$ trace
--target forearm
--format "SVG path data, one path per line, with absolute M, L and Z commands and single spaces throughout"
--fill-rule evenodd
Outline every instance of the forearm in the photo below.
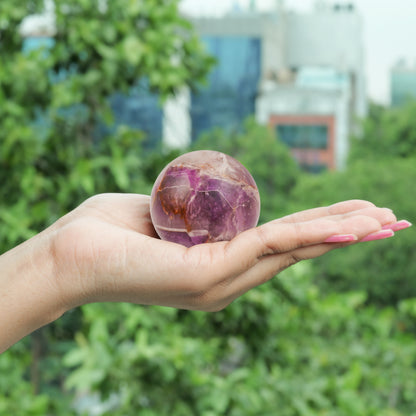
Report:
M 43 232 L 0 256 L 0 353 L 28 334 L 58 318 L 64 312 L 63 303 L 54 279 L 54 264 L 51 249 L 51 239 L 48 232 Z

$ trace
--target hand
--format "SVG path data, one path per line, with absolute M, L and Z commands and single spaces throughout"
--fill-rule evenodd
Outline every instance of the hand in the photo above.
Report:
M 31 239 L 0 256 L 0 353 L 20 339 L 40 327 L 57 319 L 68 309 L 90 302 L 119 301 L 212 311 L 220 310 L 249 290 L 266 282 L 282 270 L 301 260 L 317 257 L 333 249 L 358 242 L 390 237 L 394 231 L 412 225 L 406 221 L 398 222 L 390 209 L 376 207 L 367 201 L 346 201 L 331 206 L 299 212 L 243 232 L 231 241 L 198 245 L 190 248 L 158 239 L 150 219 L 148 196 L 132 194 L 103 194 L 92 197 L 48 228 Z
M 231 241 L 199 245 L 188 248 L 158 239 L 150 220 L 148 196 L 131 194 L 103 194 L 92 197 L 59 221 L 53 227 L 52 250 L 55 267 L 54 284 L 58 287 L 65 310 L 89 302 L 112 301 L 124 301 L 147 305 L 154 304 L 179 308 L 212 311 L 220 310 L 249 290 L 267 281 L 281 271 L 301 260 L 315 258 L 333 249 L 345 246 L 364 239 L 377 239 L 393 235 L 392 230 L 381 230 L 397 222 L 396 218 L 390 209 L 376 207 L 370 202 L 356 200 L 343 202 L 327 207 L 312 209 L 278 219 L 242 233 Z

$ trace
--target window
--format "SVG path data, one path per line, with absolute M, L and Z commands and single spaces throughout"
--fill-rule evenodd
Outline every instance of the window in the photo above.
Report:
M 312 164 L 300 163 L 299 165 L 302 170 L 309 173 L 315 173 L 313 174 L 321 173 L 327 170 L 328 170 L 328 166 L 324 164 Z
M 276 127 L 278 137 L 281 140 L 291 148 L 310 149 L 328 149 L 328 127 L 325 125 L 299 125 L 283 124 Z

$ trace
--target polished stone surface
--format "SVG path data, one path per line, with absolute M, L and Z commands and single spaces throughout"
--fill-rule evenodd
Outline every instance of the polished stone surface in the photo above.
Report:
M 153 224 L 158 234 L 162 239 L 179 243 L 188 247 L 197 244 L 219 241 L 228 241 L 241 232 L 257 225 L 260 211 L 260 200 L 258 190 L 254 179 L 243 165 L 233 158 L 220 152 L 203 150 L 188 153 L 179 157 L 167 165 L 155 182 L 151 196 L 151 215 Z

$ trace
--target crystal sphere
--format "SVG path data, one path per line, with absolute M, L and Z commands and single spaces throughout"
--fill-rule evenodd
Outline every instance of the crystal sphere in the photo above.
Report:
M 155 181 L 151 194 L 151 204 L 150 209 L 152 222 L 158 235 L 161 239 L 181 244 L 188 247 L 198 244 L 220 241 L 228 241 L 243 231 L 256 226 L 259 218 L 260 210 L 260 199 L 258 189 L 253 178 L 246 168 L 235 159 L 221 152 L 206 150 L 201 150 L 184 154 L 173 160 L 164 168 Z

